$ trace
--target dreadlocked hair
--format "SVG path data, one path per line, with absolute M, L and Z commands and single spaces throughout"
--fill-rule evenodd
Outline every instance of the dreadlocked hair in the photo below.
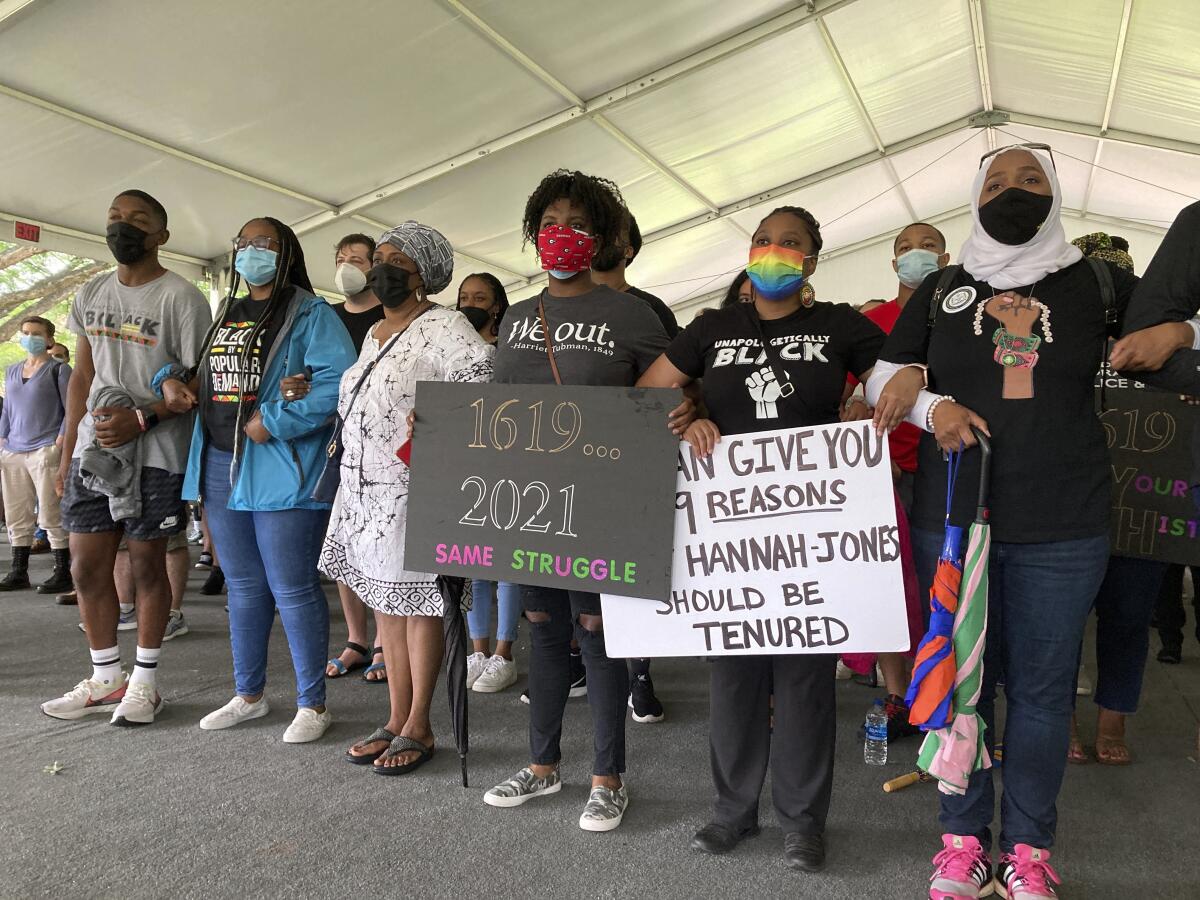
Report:
M 804 225 L 812 240 L 814 251 L 813 256 L 818 255 L 823 245 L 823 241 L 820 232 L 820 224 L 810 212 L 803 208 L 794 206 L 781 206 L 771 211 L 762 221 L 779 214 L 790 214 L 799 219 Z
M 576 171 L 559 169 L 544 177 L 527 201 L 524 212 L 522 229 L 524 241 L 523 245 L 536 244 L 542 218 L 547 208 L 556 201 L 564 199 L 584 210 L 590 222 L 597 252 L 620 242 L 620 234 L 626 212 L 623 198 L 617 185 L 610 180 Z
M 276 232 L 280 247 L 278 253 L 276 271 L 269 296 L 262 312 L 253 326 L 244 344 L 239 361 L 239 398 L 234 433 L 234 458 L 240 455 L 244 435 L 243 427 L 248 418 L 244 399 L 244 386 L 247 382 L 253 349 L 264 331 L 288 304 L 297 287 L 313 294 L 311 281 L 307 272 L 302 247 L 294 231 L 280 220 L 264 215 L 247 221 L 267 221 Z M 222 325 L 235 301 L 242 279 L 234 265 L 228 294 L 224 299 L 206 335 L 197 371 L 203 370 L 218 328 Z

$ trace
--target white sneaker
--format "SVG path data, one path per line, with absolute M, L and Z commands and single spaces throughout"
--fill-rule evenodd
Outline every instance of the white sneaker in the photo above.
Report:
M 487 662 L 482 673 L 474 683 L 473 688 L 474 692 L 491 693 L 502 691 L 517 681 L 517 669 L 515 661 L 508 660 L 498 655 L 493 655 Z
M 836 664 L 836 669 L 835 676 L 836 680 L 850 680 L 854 673 L 839 657 Z
M 153 724 L 156 714 L 162 710 L 164 703 L 153 684 L 130 681 L 127 685 L 124 697 L 114 711 L 110 724 L 116 726 L 141 726 Z
M 114 686 L 87 678 L 77 684 L 72 690 L 61 697 L 41 704 L 41 711 L 51 717 L 66 720 L 75 720 L 91 714 L 107 713 L 114 709 L 122 700 L 126 692 L 127 675 L 122 671 L 118 684 Z
M 283 736 L 284 743 L 305 743 L 317 740 L 321 737 L 332 723 L 331 713 L 327 710 L 321 714 L 310 708 L 299 708 L 293 721 L 286 730 Z
M 475 682 L 483 673 L 486 666 L 489 660 L 489 656 L 482 652 L 474 652 L 467 658 L 467 674 L 466 683 L 467 689 L 472 689 Z
M 269 706 L 264 696 L 257 702 L 252 703 L 245 701 L 241 696 L 235 696 L 232 700 L 220 708 L 203 717 L 200 721 L 199 726 L 202 730 L 222 730 L 252 719 L 263 717 L 269 713 Z

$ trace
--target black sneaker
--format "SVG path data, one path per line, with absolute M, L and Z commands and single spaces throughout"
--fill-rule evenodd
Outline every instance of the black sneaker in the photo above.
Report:
M 197 562 L 195 563 L 194 568 L 199 569 L 208 569 L 213 567 L 214 558 L 211 552 L 207 551 L 202 551 L 198 558 Z
M 568 697 L 573 698 L 579 698 L 587 695 L 587 684 L 586 671 L 584 667 L 581 654 L 571 653 L 570 658 L 570 687 Z
M 648 674 L 638 675 L 632 682 L 628 703 L 635 723 L 658 723 L 664 720 L 664 708 L 655 694 L 652 679 Z
M 1168 664 L 1181 664 L 1181 645 L 1164 645 L 1157 654 L 1157 661 Z

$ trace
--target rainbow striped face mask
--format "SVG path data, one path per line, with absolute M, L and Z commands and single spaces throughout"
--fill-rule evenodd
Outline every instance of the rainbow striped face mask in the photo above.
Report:
M 801 289 L 805 279 L 804 270 L 805 254 L 773 244 L 751 248 L 746 270 L 758 296 L 769 301 L 779 301 L 791 296 Z

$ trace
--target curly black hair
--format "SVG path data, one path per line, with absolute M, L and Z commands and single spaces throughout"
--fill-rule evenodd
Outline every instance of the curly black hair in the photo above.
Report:
M 818 254 L 822 248 L 823 242 L 820 232 L 820 224 L 810 212 L 800 207 L 792 206 L 781 206 L 773 210 L 759 222 L 761 228 L 762 221 L 778 214 L 791 214 L 802 221 L 812 240 L 814 248 L 814 256 Z
M 576 171 L 559 169 L 544 177 L 527 201 L 524 212 L 522 230 L 525 245 L 536 243 L 545 210 L 554 202 L 564 198 L 583 209 L 590 221 L 597 251 L 619 242 L 625 211 L 624 200 L 617 185 L 610 180 Z
M 748 272 L 744 268 L 735 277 L 731 283 L 721 303 L 722 308 L 735 305 L 740 302 L 739 293 L 741 288 L 748 278 Z
M 630 264 L 635 260 L 643 245 L 643 238 L 636 219 L 630 212 L 629 217 L 629 245 L 633 252 L 627 263 Z

